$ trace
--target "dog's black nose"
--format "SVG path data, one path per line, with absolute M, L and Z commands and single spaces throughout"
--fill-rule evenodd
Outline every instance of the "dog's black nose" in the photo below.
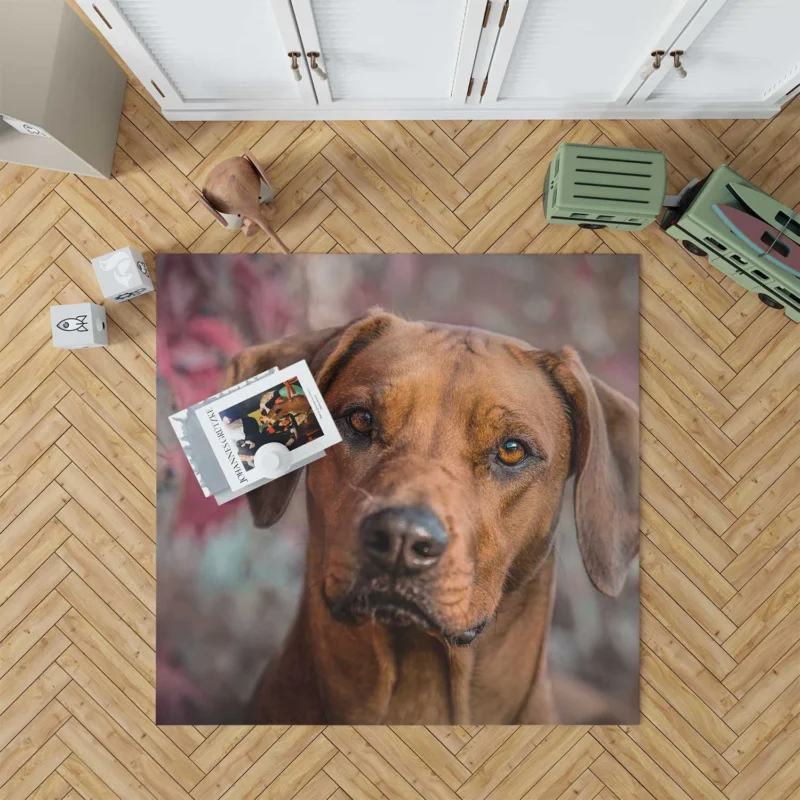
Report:
M 447 546 L 447 534 L 438 518 L 425 507 L 398 507 L 381 510 L 366 517 L 361 524 L 362 541 L 367 555 L 373 563 L 387 570 L 402 573 L 412 573 L 430 568 L 440 559 Z

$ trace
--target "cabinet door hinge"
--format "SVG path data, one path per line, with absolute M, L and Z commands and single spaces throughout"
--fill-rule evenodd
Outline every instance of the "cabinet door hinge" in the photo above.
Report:
M 481 88 L 480 95 L 481 99 L 483 97 L 486 91 L 488 83 L 488 73 L 486 77 L 487 78 L 485 78 Z
M 491 0 L 487 0 L 485 11 L 482 23 L 482 28 L 486 28 L 491 9 L 491 4 L 492 6 Z
M 502 28 L 505 22 L 509 6 L 509 0 L 506 0 L 505 4 L 504 4 L 499 22 L 499 28 Z
M 474 79 L 472 76 L 469 81 L 468 87 L 466 95 L 468 97 L 471 95 L 474 83 Z

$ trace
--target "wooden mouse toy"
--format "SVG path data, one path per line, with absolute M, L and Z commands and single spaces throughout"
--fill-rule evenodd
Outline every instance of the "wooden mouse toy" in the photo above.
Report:
M 283 253 L 289 253 L 288 249 L 269 223 L 273 212 L 268 204 L 272 199 L 274 193 L 265 173 L 253 155 L 247 150 L 243 156 L 226 159 L 217 165 L 208 175 L 200 197 L 204 205 L 223 226 L 233 229 L 242 227 L 247 236 L 253 236 L 259 227 L 273 239 Z

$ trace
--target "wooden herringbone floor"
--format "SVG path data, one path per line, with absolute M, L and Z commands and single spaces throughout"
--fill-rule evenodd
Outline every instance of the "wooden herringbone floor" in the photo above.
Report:
M 128 88 L 112 181 L 85 179 L 13 165 L 0 166 L 0 699 L 0 795 L 6 800 L 57 798 L 370 799 L 675 798 L 779 800 L 800 795 L 800 329 L 651 227 L 637 235 L 545 225 L 540 194 L 545 169 L 559 141 L 578 141 L 661 148 L 669 155 L 671 192 L 725 161 L 791 206 L 800 203 L 800 100 L 773 121 L 507 122 L 167 123 L 135 81 Z M 279 189 L 276 227 L 289 246 L 299 251 L 374 252 L 633 252 L 641 254 L 642 574 L 642 725 L 622 728 L 157 728 L 154 724 L 155 495 L 155 295 L 109 307 L 110 348 L 71 352 L 51 348 L 48 305 L 100 298 L 87 258 L 129 244 L 147 252 L 206 252 L 269 249 L 270 243 L 227 233 L 197 204 L 194 189 L 213 164 L 250 146 Z

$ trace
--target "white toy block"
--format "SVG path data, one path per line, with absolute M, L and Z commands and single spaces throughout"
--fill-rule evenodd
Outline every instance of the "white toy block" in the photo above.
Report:
M 56 305 L 50 307 L 53 346 L 57 348 L 75 349 L 104 346 L 108 345 L 108 337 L 106 317 L 106 309 L 100 306 L 88 302 L 68 305 Z
M 153 284 L 143 256 L 137 251 L 130 247 L 126 247 L 121 249 L 98 257 L 92 260 L 97 279 L 100 285 L 104 298 L 120 302 L 125 301 L 154 290 Z

